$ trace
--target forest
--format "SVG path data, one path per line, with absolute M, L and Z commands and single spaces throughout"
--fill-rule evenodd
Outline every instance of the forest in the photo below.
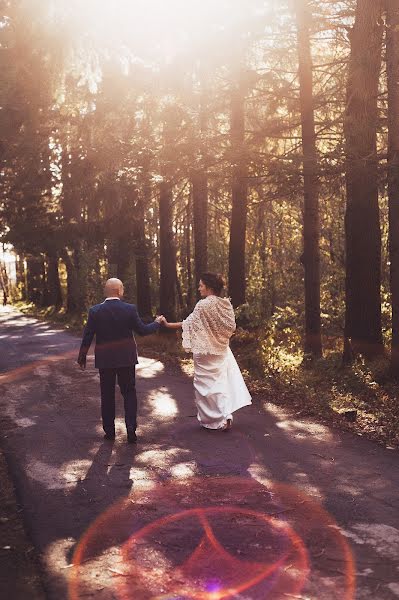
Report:
M 10 293 L 14 299 L 82 320 L 89 306 L 101 301 L 104 279 L 115 275 L 125 282 L 127 300 L 136 303 L 143 319 L 160 313 L 171 319 L 186 317 L 197 301 L 197 284 L 202 272 L 209 270 L 224 274 L 239 326 L 234 344 L 242 355 L 242 365 L 260 382 L 289 370 L 292 383 L 312 376 L 315 397 L 322 377 L 329 379 L 329 404 L 362 411 L 363 428 L 395 428 L 399 369 L 399 0 L 219 0 L 151 2 L 74 0 L 7 0 L 0 2 L 0 229 L 1 241 L 12 246 L 17 256 L 17 285 Z M 299 376 L 299 365 L 314 372 Z M 377 381 L 370 366 L 377 363 Z M 345 376 L 348 385 L 336 388 Z M 383 424 L 378 413 L 384 404 Z

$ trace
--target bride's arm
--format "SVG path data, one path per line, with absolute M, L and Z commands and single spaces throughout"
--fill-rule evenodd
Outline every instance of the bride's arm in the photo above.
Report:
M 175 330 L 182 328 L 182 322 L 170 323 L 169 323 L 165 320 L 163 323 L 166 328 L 171 329 L 177 329 Z
M 187 324 L 191 322 L 200 309 L 199 306 L 199 302 L 195 307 L 193 312 L 187 317 L 184 322 L 169 323 L 164 316 L 162 322 L 165 327 L 171 329 L 176 329 L 174 330 L 180 329 L 183 327 L 183 323 Z

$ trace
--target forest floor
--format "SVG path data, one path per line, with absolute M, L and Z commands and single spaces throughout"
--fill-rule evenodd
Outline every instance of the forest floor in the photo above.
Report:
M 324 357 L 310 365 L 303 365 L 300 336 L 287 335 L 285 331 L 273 333 L 273 344 L 255 331 L 239 330 L 232 342 L 232 348 L 242 370 L 251 393 L 264 402 L 272 402 L 283 407 L 299 417 L 308 417 L 370 439 L 390 448 L 399 448 L 399 382 L 391 380 L 388 375 L 389 361 L 387 356 L 371 362 L 360 358 L 351 366 L 342 367 L 342 338 L 334 335 L 323 335 Z M 193 371 L 193 360 L 182 350 L 179 336 L 163 335 L 144 338 L 139 341 L 142 354 L 162 361 L 170 370 L 183 371 L 190 376 Z M 82 333 L 83 317 L 70 318 L 63 312 L 55 312 L 53 308 L 41 309 L 29 304 L 20 303 L 16 306 L 24 313 L 52 323 L 78 335 Z
M 140 410 L 137 446 L 127 445 L 119 396 L 117 404 L 117 440 L 113 443 L 103 441 L 99 413 L 99 381 L 90 354 L 87 371 L 82 374 L 75 363 L 80 338 L 53 325 L 24 315 L 14 309 L 0 309 L 0 436 L 18 494 L 24 520 L 41 563 L 47 600 L 128 600 L 185 597 L 217 600 L 228 595 L 241 600 L 279 600 L 289 598 L 309 600 L 393 600 L 399 596 L 399 475 L 396 451 L 303 417 L 293 416 L 289 410 L 256 396 L 252 405 L 238 412 L 231 433 L 202 431 L 196 420 L 191 378 L 175 362 L 169 366 L 153 358 L 141 358 L 137 373 Z M 14 595 L 12 600 L 24 600 L 25 595 Z

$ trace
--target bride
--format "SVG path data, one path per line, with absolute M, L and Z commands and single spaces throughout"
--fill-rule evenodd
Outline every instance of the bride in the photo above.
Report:
M 198 411 L 198 419 L 203 427 L 215 430 L 229 430 L 232 425 L 232 413 L 245 406 L 251 404 L 251 398 L 237 363 L 229 346 L 230 339 L 236 328 L 234 311 L 229 299 L 221 297 L 224 284 L 222 276 L 211 273 L 203 273 L 199 285 L 199 291 L 202 298 L 187 319 L 180 323 L 168 323 L 165 318 L 163 322 L 167 328 L 174 329 L 182 328 L 183 334 L 183 346 L 186 351 L 193 353 L 194 363 L 194 381 L 195 399 Z

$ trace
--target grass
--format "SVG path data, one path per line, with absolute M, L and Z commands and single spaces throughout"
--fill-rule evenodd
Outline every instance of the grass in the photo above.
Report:
M 239 328 L 232 341 L 232 347 L 253 396 L 258 402 L 271 402 L 289 409 L 295 416 L 310 417 L 369 438 L 389 447 L 399 447 L 399 385 L 388 378 L 388 358 L 381 358 L 369 363 L 360 357 L 352 366 L 342 367 L 342 340 L 340 336 L 326 335 L 323 340 L 324 357 L 308 365 L 304 363 L 301 345 L 301 332 L 291 324 L 287 326 L 268 326 L 250 331 Z M 159 359 L 170 369 L 192 375 L 193 367 L 191 357 L 182 350 L 179 334 L 168 334 L 148 336 L 139 340 L 140 354 Z M 25 313 L 51 322 L 80 335 L 84 324 L 85 315 L 71 317 L 53 308 L 41 309 L 34 306 L 20 303 L 16 307 Z M 348 420 L 351 415 L 356 417 L 353 423 Z

